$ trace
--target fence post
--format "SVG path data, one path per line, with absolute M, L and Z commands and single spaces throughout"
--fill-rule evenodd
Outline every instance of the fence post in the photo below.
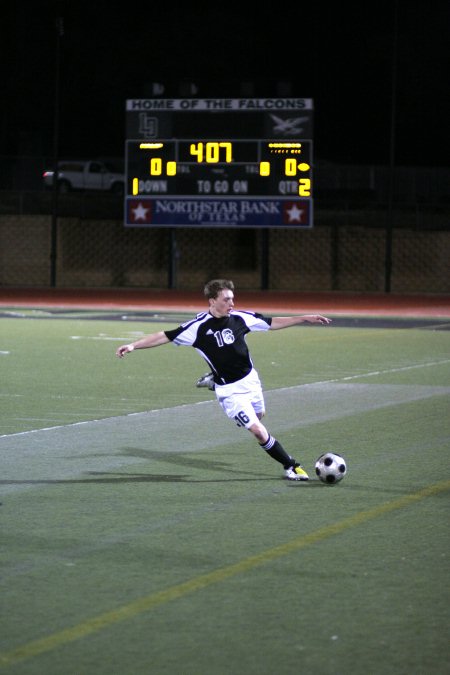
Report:
M 391 292 L 392 260 L 393 217 L 394 183 L 395 161 L 395 136 L 396 114 L 397 71 L 397 60 L 398 20 L 398 0 L 395 0 L 394 8 L 393 29 L 392 68 L 391 97 L 391 114 L 390 137 L 390 146 L 389 150 L 390 158 L 390 166 L 389 187 L 386 236 L 385 263 L 385 293 Z
M 58 182 L 59 137 L 59 119 L 60 97 L 60 47 L 61 39 L 64 33 L 63 19 L 60 17 L 56 19 L 56 44 L 55 67 L 55 90 L 54 113 L 54 151 L 52 212 L 51 235 L 50 268 L 50 283 L 51 287 L 56 287 L 56 282 L 57 252 L 58 206 L 58 193 L 59 189 Z
M 270 250 L 269 235 L 270 230 L 267 228 L 261 228 L 261 273 L 260 286 L 261 290 L 268 290 L 269 288 L 270 271 L 269 268 L 270 264 L 269 262 L 270 258 L 269 254 Z
M 169 259 L 168 282 L 168 289 L 175 289 L 177 286 L 177 277 L 178 263 L 179 253 L 177 243 L 176 232 L 176 228 L 170 228 L 169 235 Z

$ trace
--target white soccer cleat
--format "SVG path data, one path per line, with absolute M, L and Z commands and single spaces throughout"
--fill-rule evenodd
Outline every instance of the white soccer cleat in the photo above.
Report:
M 212 391 L 216 390 L 215 389 L 215 385 L 213 377 L 213 372 L 212 374 L 211 372 L 204 375 L 197 380 L 196 387 L 200 388 L 202 387 L 206 387 Z

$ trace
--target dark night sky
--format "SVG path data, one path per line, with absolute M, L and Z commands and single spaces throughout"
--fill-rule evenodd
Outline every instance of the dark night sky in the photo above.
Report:
M 448 1 L 414 2 L 407 0 L 332 3 L 331 9 L 321 0 L 278 2 L 167 2 L 121 2 L 117 8 L 102 0 L 62 2 L 14 2 L 2 11 L 2 60 L 5 67 L 0 123 L 0 154 L 53 154 L 56 43 L 55 16 L 64 17 L 64 34 L 60 41 L 61 91 L 59 148 L 61 156 L 120 157 L 124 153 L 125 99 L 148 97 L 152 81 L 166 85 L 165 97 L 179 97 L 180 82 L 194 82 L 198 87 L 197 97 L 242 97 L 241 82 L 253 82 L 255 97 L 275 97 L 277 81 L 291 82 L 291 95 L 315 99 L 315 129 L 314 144 L 316 158 L 341 163 L 389 164 L 393 75 L 395 71 L 395 160 L 398 165 L 447 166 L 449 53 L 448 36 L 450 14 Z M 394 60 L 395 8 L 398 4 L 397 50 Z

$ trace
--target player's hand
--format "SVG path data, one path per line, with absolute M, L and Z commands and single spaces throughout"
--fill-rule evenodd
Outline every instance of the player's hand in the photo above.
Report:
M 127 344 L 129 345 L 123 345 L 119 347 L 116 351 L 116 356 L 120 358 L 123 358 L 126 354 L 131 352 L 134 350 L 134 346 L 131 344 Z
M 310 323 L 318 323 L 326 325 L 332 322 L 332 320 L 324 316 L 318 314 L 316 315 L 306 315 L 305 314 L 304 319 Z

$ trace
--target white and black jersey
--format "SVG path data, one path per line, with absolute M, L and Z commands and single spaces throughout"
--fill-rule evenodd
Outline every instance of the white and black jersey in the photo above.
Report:
M 221 385 L 233 383 L 245 377 L 252 370 L 253 365 L 245 339 L 245 335 L 252 331 L 268 331 L 271 325 L 272 319 L 256 312 L 232 310 L 229 316 L 218 318 L 213 317 L 209 312 L 200 313 L 193 319 L 174 329 L 165 331 L 166 337 L 176 345 L 194 347 L 207 362 L 213 373 L 216 384 Z

